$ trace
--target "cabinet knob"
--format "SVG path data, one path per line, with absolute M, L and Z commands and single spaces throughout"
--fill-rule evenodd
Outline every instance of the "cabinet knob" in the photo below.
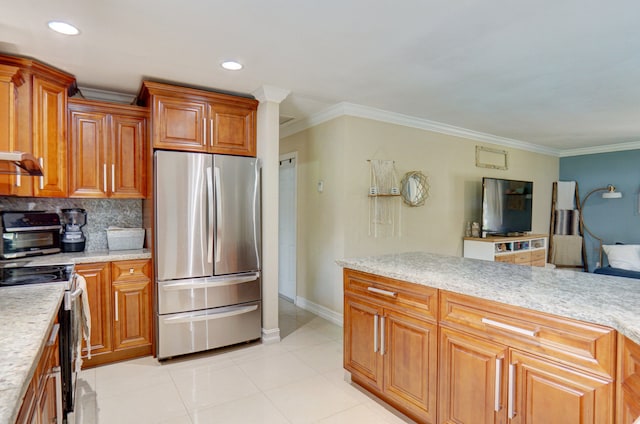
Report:
M 129 271 L 130 274 L 133 274 L 134 272 L 134 268 L 130 268 Z

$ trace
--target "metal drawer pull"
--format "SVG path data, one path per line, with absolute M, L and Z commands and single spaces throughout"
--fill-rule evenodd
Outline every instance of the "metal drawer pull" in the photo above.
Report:
M 367 290 L 371 292 L 383 295 L 390 297 L 397 297 L 397 294 L 398 293 L 380 289 L 373 287 L 368 287 Z
M 225 280 L 208 281 L 200 282 L 184 282 L 167 284 L 162 286 L 163 291 L 189 290 L 194 289 L 202 289 L 229 286 L 251 282 L 255 282 L 258 278 L 258 273 L 244 277 L 227 279 Z
M 510 364 L 509 369 L 508 406 L 508 418 L 513 419 L 515 415 L 514 405 L 515 397 L 515 376 L 516 364 Z
M 39 187 L 40 185 L 40 190 L 43 190 L 44 188 L 44 175 L 39 177 L 39 183 L 40 181 Z M 40 167 L 44 170 L 43 159 L 44 158 L 40 157 L 39 160 Z
M 116 322 L 119 321 L 119 314 L 118 295 L 118 291 L 115 291 L 114 295 L 115 299 L 115 320 Z
M 105 162 L 103 165 L 103 189 L 105 193 L 108 191 L 107 188 L 107 165 Z
M 112 164 L 111 167 L 111 192 L 114 193 L 115 193 L 115 164 Z
M 373 318 L 374 318 L 374 353 L 378 351 L 378 316 L 376 313 Z
M 59 330 L 60 328 L 60 324 L 54 324 L 54 325 L 51 332 L 50 337 L 47 343 L 47 346 L 51 346 L 55 344 L 56 340 L 58 337 Z
M 537 331 L 530 330 L 524 329 L 504 323 L 496 321 L 486 318 L 482 318 L 481 322 L 485 324 L 510 331 L 520 334 L 525 335 L 532 337 L 537 336 Z
M 21 169 L 17 166 L 16 165 L 17 176 L 16 174 L 15 186 L 17 187 L 21 187 L 21 173 L 20 175 Z
M 385 351 L 385 318 L 383 315 L 381 318 L 380 330 L 381 332 L 380 350 L 380 354 L 384 357 Z
M 494 408 L 495 412 L 499 412 L 501 408 L 500 409 L 501 396 L 502 364 L 502 358 L 496 358 L 496 362 L 495 364 L 496 368 L 495 375 L 495 393 Z

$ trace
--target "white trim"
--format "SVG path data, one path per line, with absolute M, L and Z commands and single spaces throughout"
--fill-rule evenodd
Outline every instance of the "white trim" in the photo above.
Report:
M 341 102 L 305 119 L 291 121 L 281 126 L 280 132 L 281 138 L 286 137 L 341 116 L 352 116 L 416 128 L 488 143 L 549 155 L 556 156 L 560 155 L 560 150 L 542 146 L 527 142 L 488 134 L 425 119 L 413 117 L 402 114 L 345 102 Z
M 330 309 L 310 301 L 297 295 L 295 305 L 299 307 L 315 314 L 343 328 L 343 315 Z
M 559 155 L 561 157 L 565 157 L 585 155 L 605 153 L 623 151 L 640 149 L 640 141 L 636 141 L 632 142 L 620 143 L 615 144 L 582 148 L 569 149 L 561 151 Z
M 309 117 L 301 119 L 295 119 L 284 124 L 280 128 L 280 137 L 284 138 L 342 116 L 352 116 L 431 131 L 477 141 L 543 154 L 560 157 L 564 157 L 622 151 L 640 149 L 640 141 L 622 143 L 584 148 L 566 149 L 559 149 L 542 146 L 532 143 L 493 135 L 425 119 L 346 102 L 341 102 Z
M 277 343 L 281 341 L 280 333 L 280 329 L 279 328 L 271 329 L 264 329 L 263 327 L 262 332 L 262 343 L 265 344 L 272 344 Z
M 257 89 L 252 93 L 256 99 L 260 101 L 261 103 L 266 102 L 280 103 L 290 94 L 290 90 L 274 86 L 267 85 L 263 85 Z

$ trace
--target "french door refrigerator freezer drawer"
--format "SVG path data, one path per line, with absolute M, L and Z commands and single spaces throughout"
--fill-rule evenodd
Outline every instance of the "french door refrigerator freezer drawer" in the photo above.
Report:
M 261 300 L 261 291 L 259 273 L 251 273 L 220 277 L 210 277 L 158 282 L 158 314 L 167 314 L 192 311 L 219 307 Z
M 251 302 L 232 306 L 178 314 L 162 315 L 158 316 L 158 359 L 164 359 L 174 356 L 217 348 L 260 338 L 261 334 L 261 302 Z

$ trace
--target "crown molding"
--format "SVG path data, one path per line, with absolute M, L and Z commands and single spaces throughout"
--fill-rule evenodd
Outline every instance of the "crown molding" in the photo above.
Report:
M 636 141 L 632 142 L 620 143 L 615 144 L 582 148 L 569 149 L 560 151 L 559 157 L 566 157 L 596 154 L 615 152 L 621 151 L 632 150 L 640 149 L 640 141 Z
M 341 116 L 350 116 L 368 119 L 430 131 L 460 137 L 470 140 L 484 142 L 552 156 L 560 156 L 560 150 L 542 146 L 531 143 L 475 131 L 438 122 L 374 108 L 345 102 L 341 102 L 307 118 L 292 121 L 283 125 L 280 130 L 281 137 L 286 137 Z
M 261 102 L 269 102 L 280 103 L 290 94 L 290 90 L 268 85 L 264 85 L 256 89 L 252 94 Z
M 85 99 L 96 100 L 119 103 L 126 104 L 130 105 L 134 103 L 136 96 L 135 94 L 121 93 L 112 91 L 80 86 L 78 88 L 82 94 Z

